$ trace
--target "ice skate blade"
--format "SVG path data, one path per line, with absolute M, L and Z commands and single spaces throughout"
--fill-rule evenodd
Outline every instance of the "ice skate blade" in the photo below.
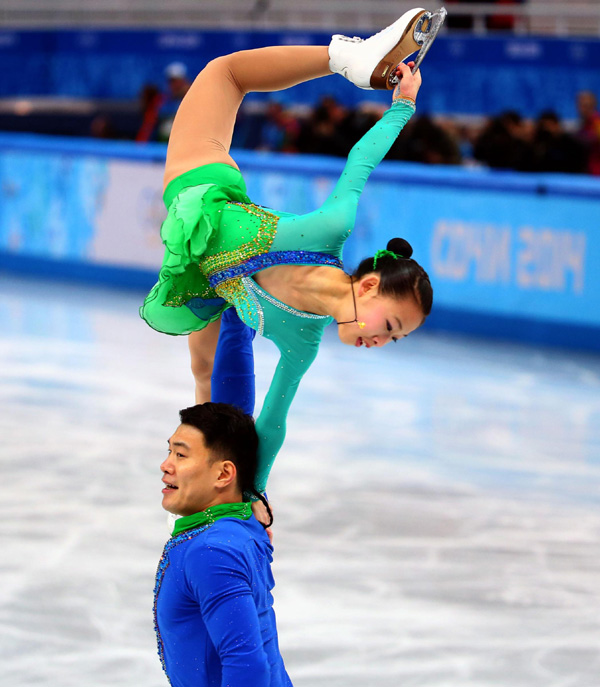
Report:
M 417 32 L 417 26 L 422 27 L 422 18 L 430 13 L 424 10 L 414 16 L 407 25 L 400 39 L 392 49 L 382 58 L 373 71 L 370 80 L 370 88 L 377 90 L 388 90 L 394 88 L 390 83 L 390 79 L 394 74 L 396 66 L 421 48 L 422 42 L 416 40 L 422 36 L 422 28 Z
M 419 19 L 414 30 L 414 40 L 421 46 L 412 69 L 413 74 L 418 70 L 424 58 L 438 34 L 444 22 L 447 15 L 447 10 L 443 7 L 434 12 L 425 12 Z M 390 84 L 389 88 L 394 88 L 398 81 L 394 68 L 389 79 Z

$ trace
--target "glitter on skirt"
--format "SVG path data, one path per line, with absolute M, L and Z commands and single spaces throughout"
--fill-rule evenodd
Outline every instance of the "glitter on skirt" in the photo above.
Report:
M 195 286 L 194 290 L 187 289 L 181 292 L 177 285 L 173 284 L 165 300 L 165 306 L 174 307 L 181 307 L 191 300 L 197 298 L 205 300 L 211 300 L 219 298 L 216 293 L 206 282 L 206 279 L 202 273 L 199 265 L 191 269 L 197 269 L 198 273 L 195 278 Z
M 244 263 L 254 257 L 268 252 L 273 242 L 276 232 L 279 217 L 263 208 L 251 204 L 231 203 L 229 205 L 237 205 L 247 212 L 260 220 L 260 225 L 256 236 L 250 241 L 233 250 L 220 252 L 213 255 L 203 257 L 200 261 L 200 266 L 203 273 L 208 278 L 217 273 Z

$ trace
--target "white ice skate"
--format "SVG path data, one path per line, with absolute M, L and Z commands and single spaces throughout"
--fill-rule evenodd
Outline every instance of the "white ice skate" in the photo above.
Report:
M 332 72 L 340 74 L 360 88 L 370 90 L 375 89 L 380 90 L 393 89 L 396 83 L 395 72 L 397 65 L 418 51 L 419 53 L 415 59 L 415 71 L 437 35 L 447 14 L 445 7 L 432 13 L 421 8 L 415 8 L 405 13 L 394 23 L 378 33 L 365 40 L 356 37 L 351 38 L 338 34 L 334 35 L 329 46 L 329 66 Z

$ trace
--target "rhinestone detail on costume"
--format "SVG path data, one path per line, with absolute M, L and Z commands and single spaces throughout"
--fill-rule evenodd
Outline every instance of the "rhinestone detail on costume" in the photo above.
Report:
M 272 266 L 286 264 L 303 265 L 327 265 L 342 268 L 342 262 L 334 256 L 324 253 L 299 250 L 297 251 L 277 251 L 255 256 L 249 259 L 242 264 L 235 265 L 212 274 L 209 278 L 209 285 L 214 288 L 225 281 L 239 277 L 250 275 Z
M 168 540 L 163 550 L 158 566 L 155 579 L 153 612 L 154 626 L 157 639 L 158 653 L 161 664 L 170 685 L 171 683 L 167 672 L 164 654 L 164 645 L 158 624 L 157 611 L 157 603 L 158 597 L 165 573 L 169 565 L 169 552 L 178 545 L 184 542 L 194 538 L 209 528 L 214 522 L 214 520 L 208 524 L 195 529 L 185 531 Z
M 210 286 L 222 298 L 235 307 L 241 319 L 261 335 L 264 333 L 264 313 L 258 295 L 280 309 L 291 314 L 310 319 L 324 319 L 325 316 L 304 313 L 282 303 L 262 290 L 248 276 L 272 266 L 286 264 L 327 265 L 342 268 L 342 262 L 333 255 L 302 250 L 268 252 L 274 240 L 279 218 L 268 210 L 252 204 L 230 203 L 238 206 L 261 221 L 255 238 L 232 251 L 223 251 L 212 256 L 204 257 L 200 263 L 201 270 L 208 280 Z
M 249 277 L 242 277 L 240 280 L 251 301 L 258 316 L 258 328 L 257 330 L 258 334 L 262 336 L 264 332 L 264 311 L 251 285 L 255 282 Z
M 178 292 L 173 286 L 165 301 L 165 306 L 174 307 L 180 307 L 184 305 L 189 301 L 195 298 L 200 298 L 205 300 L 218 298 L 218 295 L 214 289 L 207 286 L 204 290 L 192 292 L 193 291 Z
M 243 281 L 249 291 L 256 295 L 259 295 L 273 305 L 281 310 L 293 315 L 307 319 L 312 319 L 321 320 L 328 319 L 329 316 L 325 315 L 319 315 L 298 310 L 276 299 L 267 292 L 260 288 L 252 278 L 244 278 Z
M 243 263 L 256 256 L 267 252 L 272 244 L 275 236 L 279 217 L 265 209 L 252 204 L 232 203 L 228 205 L 236 205 L 260 220 L 260 225 L 256 236 L 250 241 L 231 251 L 223 251 L 210 256 L 204 256 L 200 262 L 200 267 L 207 278 L 216 273 Z
M 202 257 L 199 265 L 204 277 L 210 280 L 212 275 L 220 273 L 225 270 L 234 270 L 240 274 L 245 272 L 245 263 L 268 252 L 273 242 L 276 232 L 278 220 L 278 216 L 259 206 L 237 202 L 231 202 L 227 204 L 237 206 L 260 220 L 257 234 L 253 239 L 230 251 L 222 251 L 213 255 Z M 255 311 L 255 304 L 242 284 L 238 276 L 226 280 L 217 280 L 214 291 L 219 296 L 236 308 L 240 317 L 245 323 L 258 331 L 261 326 L 262 310 Z
M 243 322 L 258 332 L 262 329 L 264 330 L 264 320 L 262 308 L 256 309 L 256 304 L 242 282 L 244 278 L 238 278 L 229 280 L 217 286 L 217 293 L 228 303 L 234 306 L 238 315 Z

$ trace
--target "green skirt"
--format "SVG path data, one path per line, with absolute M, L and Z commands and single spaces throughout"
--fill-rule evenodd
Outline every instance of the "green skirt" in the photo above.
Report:
M 221 163 L 212 163 L 189 171 L 170 182 L 164 193 L 164 201 L 169 213 L 161 227 L 161 238 L 165 246 L 165 254 L 157 282 L 146 298 L 140 310 L 140 315 L 150 326 L 158 331 L 173 335 L 183 335 L 200 330 L 219 317 L 229 304 L 212 289 L 200 268 L 200 261 L 204 255 L 209 241 L 219 230 L 222 208 L 229 202 L 251 203 L 246 194 L 246 185 L 240 172 L 232 166 Z M 186 305 L 193 304 L 193 311 Z

